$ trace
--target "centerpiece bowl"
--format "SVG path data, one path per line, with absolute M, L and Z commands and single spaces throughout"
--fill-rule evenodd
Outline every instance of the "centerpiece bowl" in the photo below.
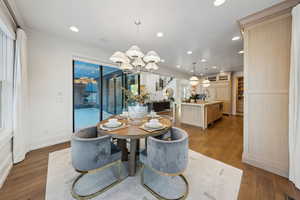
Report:
M 135 125 L 141 124 L 143 121 L 143 120 L 147 115 L 148 111 L 148 107 L 145 105 L 139 104 L 137 104 L 133 106 L 128 106 L 128 112 L 130 120 L 131 123 Z

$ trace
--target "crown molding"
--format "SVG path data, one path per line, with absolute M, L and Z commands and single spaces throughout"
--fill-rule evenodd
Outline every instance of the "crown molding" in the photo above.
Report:
M 291 13 L 292 8 L 296 6 L 296 5 L 300 3 L 300 0 L 284 0 L 284 1 L 271 7 L 265 9 L 256 13 L 250 15 L 239 20 L 238 21 L 242 34 L 243 33 L 245 28 L 249 26 L 251 26 L 266 20 L 282 15 L 286 14 Z
M 10 15 L 12 18 L 17 27 L 25 28 L 26 26 L 26 25 L 20 12 L 16 5 L 15 0 L 1 0 L 5 5 L 9 11 Z

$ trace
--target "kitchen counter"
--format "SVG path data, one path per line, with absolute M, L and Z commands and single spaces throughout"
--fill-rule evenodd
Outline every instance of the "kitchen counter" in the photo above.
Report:
M 223 103 L 223 101 L 204 101 L 206 102 L 196 103 L 181 103 L 181 105 L 185 105 L 200 106 L 204 106 L 218 104 Z
M 223 109 L 223 102 L 221 101 L 204 101 L 206 102 L 194 103 L 181 103 L 180 106 L 180 119 L 181 123 L 192 125 L 205 129 L 211 124 L 222 117 Z

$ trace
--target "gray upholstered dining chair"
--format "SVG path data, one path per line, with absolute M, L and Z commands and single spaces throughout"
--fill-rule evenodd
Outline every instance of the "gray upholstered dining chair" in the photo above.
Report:
M 72 164 L 75 170 L 81 174 L 73 181 L 71 192 L 73 197 L 77 199 L 87 199 L 92 198 L 106 191 L 115 185 L 121 182 L 121 152 L 111 141 L 111 136 L 103 136 L 97 137 L 97 127 L 90 127 L 81 130 L 77 132 L 72 136 L 71 143 L 71 148 Z M 87 195 L 81 195 L 75 192 L 75 187 L 76 183 L 85 175 L 89 173 L 94 173 L 101 170 L 114 166 L 114 165 L 118 166 L 118 177 L 116 181 L 100 190 L 94 193 Z
M 188 162 L 188 134 L 184 130 L 177 128 L 173 127 L 170 131 L 170 138 L 166 140 L 162 138 L 149 137 L 147 143 L 147 149 L 141 152 L 140 156 L 140 160 L 142 164 L 141 179 L 141 184 L 157 198 L 160 199 L 167 199 L 156 192 L 144 183 L 144 168 L 147 168 L 160 175 L 173 176 L 179 176 L 184 182 L 186 186 L 186 190 L 179 199 L 184 199 L 187 197 L 189 188 L 187 180 L 182 174 L 185 170 L 187 166 Z

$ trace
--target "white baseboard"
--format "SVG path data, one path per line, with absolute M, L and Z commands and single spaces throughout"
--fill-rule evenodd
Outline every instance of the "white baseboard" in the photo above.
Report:
M 254 156 L 248 154 L 244 152 L 242 158 L 242 160 L 243 162 L 261 169 L 271 172 L 280 176 L 288 178 L 289 174 L 288 169 L 286 169 L 280 166 L 280 164 L 278 164 L 276 165 L 275 163 L 266 161 L 267 160 L 260 159 Z
M 52 135 L 49 137 L 45 137 L 41 139 L 33 141 L 33 143 L 31 145 L 31 150 L 33 150 L 49 146 L 53 145 L 70 141 L 72 134 L 71 132 L 63 132 L 60 134 L 56 135 Z
M 0 188 L 2 188 L 2 186 L 3 186 L 6 179 L 9 174 L 10 171 L 13 165 L 12 162 L 12 154 L 9 154 L 5 160 L 3 161 L 5 162 L 1 162 L 0 167 Z

